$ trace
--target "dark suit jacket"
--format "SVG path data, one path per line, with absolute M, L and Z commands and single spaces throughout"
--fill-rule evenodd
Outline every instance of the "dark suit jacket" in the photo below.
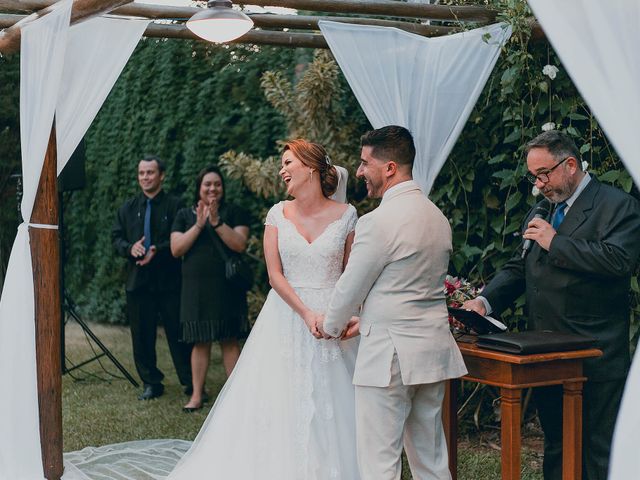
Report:
M 181 199 L 161 191 L 152 199 L 151 230 L 152 243 L 157 249 L 155 256 L 149 264 L 141 267 L 135 264 L 136 260 L 131 255 L 131 247 L 143 236 L 144 226 L 144 218 L 147 198 L 142 192 L 126 201 L 120 208 L 112 228 L 112 240 L 114 247 L 119 255 L 127 259 L 127 275 L 126 290 L 132 292 L 143 288 L 152 291 L 179 291 L 181 282 L 181 261 L 173 257 L 170 250 L 170 238 L 171 228 L 177 212 L 182 206 Z
M 570 208 L 552 241 L 548 253 L 535 243 L 524 261 L 520 257 L 521 250 L 499 271 L 482 293 L 496 312 L 502 312 L 520 295 L 525 291 L 530 329 L 569 332 L 587 335 L 597 339 L 597 347 L 603 350 L 602 358 L 585 361 L 585 374 L 593 381 L 620 379 L 626 376 L 630 362 L 629 343 L 629 298 L 630 278 L 635 268 L 640 251 L 640 206 L 637 200 L 616 188 L 603 184 L 593 178 Z M 527 216 L 524 226 L 533 218 L 534 207 Z

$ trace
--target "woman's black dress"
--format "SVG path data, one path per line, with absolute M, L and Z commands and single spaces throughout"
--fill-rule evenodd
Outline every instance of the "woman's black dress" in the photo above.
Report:
M 182 265 L 181 313 L 182 342 L 195 343 L 247 338 L 250 329 L 248 318 L 246 293 L 231 286 L 225 277 L 225 263 L 218 249 L 213 242 L 218 242 L 229 256 L 235 254 L 221 240 L 208 221 L 189 251 L 184 255 Z M 242 226 L 249 226 L 250 220 L 247 213 L 239 207 L 226 203 L 220 207 L 220 217 L 229 227 Z M 196 223 L 196 214 L 194 208 L 185 208 L 178 211 L 171 231 L 185 232 Z

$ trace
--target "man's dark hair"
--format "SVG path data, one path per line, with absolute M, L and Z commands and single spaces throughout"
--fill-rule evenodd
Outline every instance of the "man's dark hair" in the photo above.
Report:
M 567 135 L 556 130 L 551 130 L 542 133 L 530 141 L 525 146 L 525 156 L 531 150 L 535 148 L 544 148 L 552 155 L 556 162 L 560 162 L 566 158 L 571 157 L 576 158 L 579 170 L 582 170 L 582 165 L 580 153 L 574 141 Z
M 159 156 L 150 154 L 147 154 L 142 157 L 141 161 L 148 161 L 146 162 L 154 161 L 157 163 L 159 170 L 160 174 L 165 172 L 166 166 L 164 162 Z
M 372 147 L 371 153 L 373 157 L 386 161 L 393 161 L 401 165 L 408 166 L 410 170 L 412 169 L 416 152 L 412 136 L 408 129 L 400 126 L 391 125 L 367 132 L 361 138 L 361 147 L 369 146 Z

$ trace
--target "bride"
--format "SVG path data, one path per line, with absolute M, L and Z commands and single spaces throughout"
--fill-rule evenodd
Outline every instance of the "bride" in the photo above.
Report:
M 353 372 L 357 347 L 357 323 L 354 318 L 341 340 L 322 340 L 315 325 L 329 302 L 335 284 L 346 264 L 352 243 L 357 215 L 354 207 L 328 198 L 336 191 L 339 176 L 322 146 L 302 140 L 293 140 L 285 144 L 280 174 L 294 200 L 280 202 L 271 208 L 265 220 L 264 251 L 271 289 L 236 366 L 191 447 L 169 476 L 167 480 L 191 480 L 199 478 L 250 480 L 258 479 L 303 480 L 358 479 L 355 444 Z

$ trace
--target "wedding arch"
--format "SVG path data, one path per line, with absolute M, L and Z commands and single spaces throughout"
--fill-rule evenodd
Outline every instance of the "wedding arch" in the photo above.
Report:
M 0 10 L 13 13 L 0 15 L 0 27 L 8 27 L 0 36 L 0 53 L 21 52 L 22 68 L 21 123 L 24 187 L 22 211 L 25 222 L 19 228 L 11 258 L 0 307 L 0 379 L 14 393 L 0 399 L 0 411 L 12 412 L 13 428 L 0 430 L 0 477 L 57 480 L 62 475 L 60 350 L 60 295 L 58 279 L 56 176 L 95 116 L 141 35 L 194 39 L 183 23 L 151 24 L 150 20 L 188 18 L 198 9 L 130 4 L 127 0 L 19 0 L 0 0 Z M 483 7 L 457 7 L 389 1 L 287 0 L 255 0 L 251 4 L 286 7 L 321 12 L 360 14 L 356 17 L 317 17 L 252 14 L 255 25 L 263 29 L 249 32 L 237 42 L 273 44 L 294 47 L 331 48 L 357 97 L 374 127 L 393 122 L 411 127 L 432 119 L 443 105 L 434 105 L 424 109 L 423 119 L 410 117 L 416 102 L 407 102 L 417 92 L 402 84 L 390 83 L 385 87 L 399 94 L 390 105 L 379 105 L 371 99 L 380 92 L 364 81 L 373 73 L 351 68 L 363 60 L 354 58 L 355 49 L 346 46 L 375 38 L 402 45 L 392 52 L 396 57 L 414 40 L 413 58 L 428 58 L 428 51 L 440 42 L 425 42 L 425 37 L 443 36 L 457 43 L 456 51 L 485 46 L 487 53 L 474 67 L 482 72 L 466 82 L 467 90 L 456 89 L 448 99 L 467 95 L 467 101 L 457 106 L 438 133 L 418 140 L 426 153 L 417 173 L 427 192 L 456 140 L 499 54 L 501 44 L 508 38 L 509 30 L 503 26 L 485 26 L 483 30 L 452 35 L 461 21 L 477 27 L 495 22 L 496 13 Z M 107 65 L 106 56 L 96 55 L 94 49 L 104 48 L 104 53 L 113 53 L 96 90 L 87 91 L 85 77 L 99 65 L 87 70 L 87 62 L 77 60 L 98 57 Z M 23 377 L 10 367 L 15 358 L 25 358 L 24 346 L 38 356 Z M 91 46 L 84 40 L 98 36 L 99 22 L 109 32 L 117 22 L 119 31 L 131 30 L 130 34 L 118 33 L 119 45 L 111 32 Z M 425 64 L 421 70 L 435 92 L 440 85 Z M 121 16 L 145 18 L 134 20 L 95 18 L 108 12 Z M 407 20 L 372 19 L 373 14 L 399 17 Z M 626 164 L 636 179 L 640 178 L 638 165 Z M 423 23 L 424 18 L 450 23 L 436 26 Z M 323 33 L 293 32 L 282 29 L 319 30 Z M 24 10 L 37 12 L 27 17 L 15 13 Z M 627 148 L 618 147 L 624 161 Z M 606 130 L 611 122 L 600 119 Z M 536 26 L 534 33 L 541 38 L 541 30 Z M 403 107 L 396 112 L 391 107 L 398 104 Z M 74 51 L 81 43 L 84 51 Z M 82 111 L 90 102 L 91 110 Z M 411 93 L 403 99 L 402 92 Z

